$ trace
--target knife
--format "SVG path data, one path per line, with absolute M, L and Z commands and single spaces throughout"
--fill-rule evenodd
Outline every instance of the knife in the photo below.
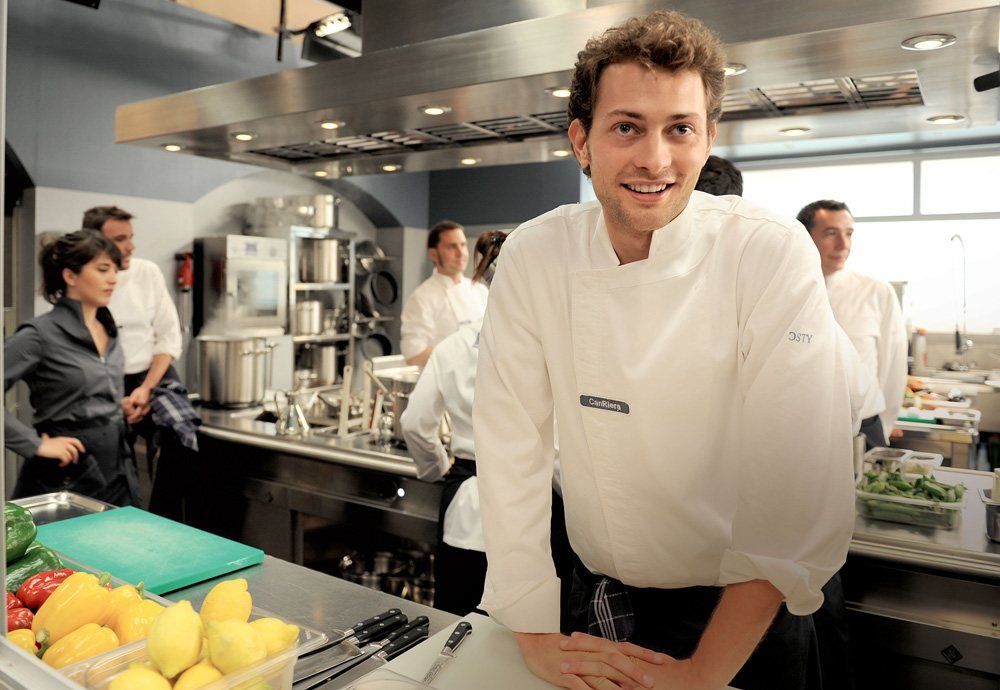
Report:
M 300 655 L 300 658 L 311 656 L 337 645 L 351 638 L 366 629 L 384 620 L 400 614 L 400 609 L 393 608 L 354 624 L 339 637 L 331 640 L 316 648 Z
M 293 680 L 296 683 L 326 672 L 343 664 L 356 660 L 363 660 L 370 648 L 360 649 L 361 645 L 371 644 L 375 641 L 390 637 L 390 632 L 401 627 L 408 628 L 406 614 L 398 613 L 386 619 L 379 620 L 360 631 L 346 641 L 349 644 L 338 653 L 329 658 L 311 658 L 306 664 L 296 665 Z M 379 651 L 380 645 L 373 650 Z
M 361 655 L 343 661 L 332 667 L 310 674 L 307 678 L 295 679 L 292 690 L 314 690 L 361 663 L 369 658 L 373 658 L 383 664 L 419 643 L 428 636 L 430 622 L 426 616 L 420 616 L 405 626 L 389 633 L 384 639 L 369 643 Z
M 452 633 L 447 640 L 438 656 L 423 678 L 421 683 L 429 685 L 447 662 L 453 658 L 459 646 L 472 631 L 472 625 L 465 621 L 461 621 L 456 626 Z

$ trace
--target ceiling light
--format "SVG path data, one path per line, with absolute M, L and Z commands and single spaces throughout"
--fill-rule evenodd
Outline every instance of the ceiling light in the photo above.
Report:
M 966 120 L 965 116 L 958 114 L 947 114 L 943 115 L 939 115 L 926 118 L 926 121 L 932 124 L 939 125 L 957 124 Z
M 324 178 L 328 176 L 328 172 L 324 170 L 316 170 L 318 171 L 314 171 L 313 175 L 316 177 Z
M 569 87 L 563 86 L 557 86 L 545 89 L 546 93 L 553 97 L 560 98 L 567 98 L 571 95 L 571 91 Z
M 166 151 L 171 152 L 177 152 L 181 151 L 183 147 L 181 145 L 173 143 L 162 144 L 162 148 Z
M 401 170 L 402 166 L 398 164 L 385 164 L 380 167 L 385 172 L 395 172 Z
M 551 152 L 553 156 L 558 157 L 566 157 L 570 156 L 570 151 L 565 149 L 558 149 Z
M 436 116 L 450 112 L 452 108 L 442 105 L 426 105 L 420 107 L 419 111 L 427 115 Z
M 460 162 L 462 165 L 471 166 L 478 164 L 482 160 L 479 158 L 467 157 L 461 159 Z
M 925 34 L 908 38 L 901 42 L 901 47 L 908 50 L 921 51 L 940 49 L 951 45 L 956 42 L 956 36 L 949 34 Z
M 324 120 L 319 123 L 320 127 L 326 130 L 335 130 L 343 127 L 345 123 L 343 121 L 329 120 Z
M 791 137 L 795 137 L 802 136 L 809 134 L 812 130 L 807 127 L 789 127 L 789 128 L 780 129 L 779 133 L 785 136 Z
M 727 63 L 724 69 L 724 73 L 726 77 L 739 75 L 745 73 L 747 70 L 747 65 L 740 63 Z
M 341 12 L 330 15 L 319 21 L 313 30 L 313 32 L 317 37 L 322 38 L 345 30 L 351 27 L 351 20 L 345 13 Z
M 256 138 L 256 135 L 250 132 L 237 132 L 232 135 L 233 138 L 239 141 L 250 141 Z

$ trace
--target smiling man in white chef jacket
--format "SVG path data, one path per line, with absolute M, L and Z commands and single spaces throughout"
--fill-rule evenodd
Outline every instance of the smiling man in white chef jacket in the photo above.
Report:
M 845 560 L 853 524 L 851 416 L 835 327 L 815 250 L 799 225 L 735 197 L 718 198 L 692 191 L 715 137 L 724 91 L 724 55 L 716 38 L 701 23 L 674 12 L 658 12 L 591 40 L 578 59 L 570 101 L 570 135 L 576 156 L 592 182 L 598 202 L 560 207 L 519 227 L 507 240 L 494 280 L 481 338 L 474 421 L 482 512 L 489 568 L 482 607 L 514 632 L 527 664 L 536 674 L 559 686 L 578 689 L 631 687 L 682 688 L 806 688 L 815 670 L 807 663 L 813 639 L 810 614 L 821 605 L 821 587 Z M 584 565 L 573 597 L 583 599 L 576 628 L 591 634 L 559 634 L 559 587 L 548 548 L 554 417 L 558 418 L 563 489 L 570 542 Z

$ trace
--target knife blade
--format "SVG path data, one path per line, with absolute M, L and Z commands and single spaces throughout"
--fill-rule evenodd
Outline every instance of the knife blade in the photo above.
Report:
M 435 678 L 446 663 L 453 658 L 459 646 L 472 631 L 472 625 L 465 621 L 461 621 L 456 626 L 452 633 L 446 641 L 441 651 L 436 659 L 423 678 L 421 683 L 428 684 Z
M 388 618 L 374 622 L 346 641 L 357 647 L 346 647 L 344 652 L 327 659 L 311 659 L 312 663 L 307 663 L 296 667 L 293 679 L 294 684 L 328 672 L 345 664 L 352 666 L 365 659 L 395 637 L 396 628 L 409 629 L 406 614 L 398 613 Z M 377 644 L 375 648 L 371 650 L 371 644 Z M 361 649 L 361 645 L 369 645 Z
M 392 608 L 355 624 L 345 631 L 338 637 L 330 640 L 318 647 L 299 656 L 303 658 L 314 655 L 339 644 L 353 637 L 365 629 L 376 624 L 380 621 L 387 619 L 400 614 L 400 609 L 396 608 Z

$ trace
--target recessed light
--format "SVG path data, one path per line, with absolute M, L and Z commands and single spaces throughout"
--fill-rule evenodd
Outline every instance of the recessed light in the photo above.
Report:
M 472 166 L 478 164 L 482 160 L 479 158 L 468 157 L 460 159 L 460 164 L 467 166 Z
M 555 87 L 550 87 L 545 89 L 546 93 L 553 97 L 560 98 L 567 98 L 571 95 L 571 91 L 569 87 L 565 86 L 557 86 Z
M 926 121 L 932 124 L 939 125 L 957 124 L 966 120 L 965 116 L 958 114 L 947 114 L 943 115 L 939 115 L 926 118 Z
M 380 167 L 385 172 L 395 172 L 401 170 L 402 166 L 398 164 L 385 164 Z
M 317 177 L 324 178 L 328 176 L 329 174 L 327 171 L 323 170 L 316 170 L 318 171 L 314 171 L 313 175 Z
M 724 73 L 726 77 L 739 75 L 745 73 L 748 69 L 746 65 L 741 63 L 727 63 L 724 69 Z
M 791 137 L 795 137 L 802 136 L 809 134 L 812 130 L 807 127 L 789 127 L 780 130 L 779 133 L 785 136 Z
M 558 157 L 567 157 L 571 155 L 571 151 L 564 149 L 558 149 L 551 152 L 553 156 Z
M 162 144 L 162 148 L 166 151 L 171 152 L 177 152 L 181 151 L 183 147 L 181 145 L 173 143 Z
M 335 130 L 343 127 L 345 123 L 343 121 L 329 120 L 324 120 L 319 123 L 320 127 L 326 130 Z
M 256 138 L 256 135 L 250 132 L 237 132 L 232 135 L 233 138 L 240 141 L 250 141 Z
M 951 45 L 956 42 L 956 36 L 949 34 L 925 34 L 908 38 L 901 42 L 901 47 L 907 50 L 921 51 L 934 50 L 940 49 Z
M 420 107 L 418 110 L 428 115 L 437 116 L 450 112 L 452 108 L 442 105 L 426 105 Z

